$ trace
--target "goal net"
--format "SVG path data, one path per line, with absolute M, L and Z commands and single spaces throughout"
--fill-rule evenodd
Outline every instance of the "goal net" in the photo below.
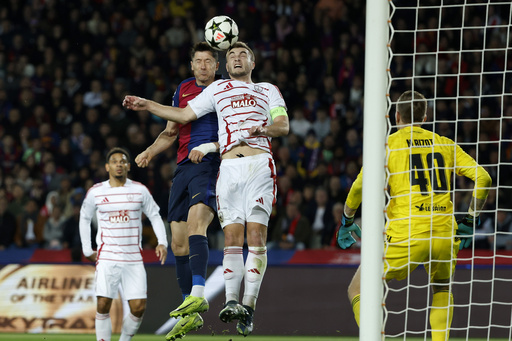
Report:
M 512 6 L 510 0 L 391 0 L 389 13 L 388 116 L 388 135 L 396 132 L 395 112 L 397 99 L 405 90 L 414 90 L 424 94 L 428 101 L 428 119 L 422 127 L 453 140 L 486 169 L 492 178 L 492 187 L 481 215 L 481 225 L 477 227 L 471 247 L 459 251 L 454 277 L 449 286 L 453 295 L 453 321 L 450 328 L 450 337 L 491 339 L 496 338 L 512 339 L 512 99 Z M 431 338 L 430 312 L 432 308 L 432 282 L 420 265 L 406 280 L 384 283 L 384 320 L 382 334 L 386 339 L 404 339 L 415 337 L 427 340 Z M 473 191 L 473 181 L 455 174 L 450 180 L 455 217 L 462 218 L 467 214 Z M 432 176 L 437 171 L 432 168 L 443 166 L 438 164 L 426 169 Z M 443 214 L 431 206 L 431 214 Z

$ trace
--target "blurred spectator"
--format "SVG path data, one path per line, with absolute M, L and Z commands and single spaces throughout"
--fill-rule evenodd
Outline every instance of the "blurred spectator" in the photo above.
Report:
M 345 201 L 347 194 L 342 190 L 340 178 L 339 176 L 332 175 L 334 176 L 330 176 L 328 185 L 329 199 L 332 202 L 345 202 Z
M 83 99 L 83 102 L 86 107 L 91 108 L 97 107 L 101 105 L 103 103 L 102 94 L 102 84 L 99 80 L 95 79 L 91 81 L 89 91 L 85 92 Z
M 53 191 L 58 189 L 61 181 L 64 176 L 63 174 L 57 172 L 57 168 L 54 160 L 49 160 L 44 166 L 42 174 L 42 178 L 47 191 Z
M 38 244 L 42 239 L 42 234 L 44 226 L 44 223 L 46 219 L 39 214 L 39 207 L 37 203 L 34 199 L 29 199 L 24 207 L 24 211 L 21 216 L 20 223 L 18 238 L 18 245 L 22 247 L 38 246 Z
M 16 164 L 20 162 L 22 154 L 22 151 L 15 142 L 15 138 L 11 135 L 7 134 L 3 136 L 1 141 L 0 156 L 0 165 L 6 173 L 10 173 L 14 168 Z
M 326 245 L 329 245 L 331 236 L 329 235 L 331 226 L 333 224 L 332 209 L 333 203 L 329 200 L 328 191 L 323 187 L 319 187 L 315 189 L 314 199 L 314 203 L 310 206 L 306 212 L 306 216 L 311 224 L 312 230 L 311 240 L 309 244 L 310 247 L 316 249 L 321 248 Z
M 70 174 L 74 171 L 76 171 L 77 166 L 74 161 L 74 155 L 72 149 L 70 140 L 67 138 L 65 138 L 60 141 L 58 151 L 55 156 L 55 162 L 62 168 L 65 173 Z
M 311 226 L 307 218 L 301 214 L 298 204 L 290 201 L 286 206 L 285 212 L 282 213 L 277 219 L 272 234 L 271 243 L 268 248 L 291 249 L 302 250 L 309 247 L 311 236 Z
M 486 213 L 487 218 L 485 218 L 479 227 L 475 227 L 475 234 L 473 240 L 474 245 L 475 249 L 491 249 L 491 242 L 493 245 L 495 230 L 495 214 L 490 215 Z
M 15 216 L 7 210 L 8 204 L 8 200 L 4 197 L 0 197 L 0 250 L 4 250 L 14 244 L 14 238 L 16 233 L 17 227 L 17 222 Z
M 340 180 L 340 186 L 344 193 L 347 195 L 353 183 L 357 177 L 359 173 L 360 169 L 358 166 L 356 161 L 349 161 L 346 165 L 345 172 L 341 175 Z
M 313 178 L 317 176 L 317 167 L 320 160 L 321 145 L 313 129 L 310 129 L 307 134 L 303 145 L 300 149 L 299 160 L 297 164 L 297 169 L 302 178 L 307 179 Z
M 315 132 L 316 136 L 321 140 L 324 140 L 326 136 L 330 133 L 331 121 L 326 110 L 325 109 L 320 107 L 316 112 L 316 119 L 313 123 L 312 127 Z
M 502 209 L 498 209 L 494 217 L 487 219 L 483 226 L 484 231 L 490 231 L 495 232 L 495 235 L 490 235 L 488 239 L 491 247 L 495 246 L 496 250 L 512 250 L 512 215 L 509 211 Z
M 80 236 L 78 227 L 80 218 L 81 200 L 74 200 L 72 206 L 72 211 L 71 216 L 66 219 L 63 224 L 62 247 L 70 250 L 72 262 L 80 262 L 82 258 L 82 254 Z
M 44 246 L 45 248 L 55 250 L 60 250 L 62 247 L 62 241 L 64 234 L 64 225 L 65 219 L 62 213 L 62 208 L 58 205 L 54 205 L 51 211 L 48 219 L 45 223 L 43 232 Z
M 17 166 L 16 169 L 16 183 L 22 186 L 23 189 L 25 193 L 29 193 L 32 188 L 34 181 L 34 180 L 31 176 L 29 169 L 23 164 Z
M 23 212 L 24 208 L 25 205 L 28 200 L 28 198 L 22 185 L 18 183 L 14 183 L 12 191 L 12 199 L 9 204 L 8 207 L 9 212 L 13 214 L 14 216 L 19 217 L 20 217 Z
M 58 194 L 57 199 L 57 204 L 61 209 L 61 213 L 66 220 L 71 214 L 72 208 L 71 198 L 73 194 L 74 190 L 72 187 L 71 179 L 67 176 L 65 176 L 60 180 L 60 185 L 57 191 Z
M 73 118 L 67 107 L 60 107 L 57 112 L 55 121 L 54 130 L 62 137 L 66 137 L 70 135 Z
M 306 138 L 307 133 L 311 130 L 312 126 L 311 122 L 306 119 L 303 112 L 303 108 L 297 107 L 293 111 L 290 120 L 290 131 L 297 136 L 301 137 L 302 139 Z
M 359 135 L 358 131 L 355 129 L 349 129 L 346 134 L 346 138 L 344 146 L 346 161 L 357 161 L 361 157 L 362 153 L 362 144 Z

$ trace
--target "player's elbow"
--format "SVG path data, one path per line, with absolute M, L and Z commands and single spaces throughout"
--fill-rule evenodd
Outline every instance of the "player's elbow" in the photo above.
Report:
M 288 135 L 289 133 L 289 125 L 285 125 L 287 126 L 283 128 L 283 135 Z
M 189 123 L 197 119 L 197 116 L 196 118 L 195 114 L 190 114 L 192 115 L 186 115 L 186 116 L 184 115 L 182 119 L 183 121 L 178 123 L 185 124 Z
M 190 106 L 191 105 L 187 105 L 186 107 L 180 110 L 180 114 L 177 121 L 175 122 L 182 124 L 186 124 L 191 122 L 197 120 L 197 116 Z
M 488 172 L 484 169 L 482 167 L 483 172 L 482 177 L 482 183 L 484 183 L 484 187 L 491 187 L 492 183 L 492 179 Z

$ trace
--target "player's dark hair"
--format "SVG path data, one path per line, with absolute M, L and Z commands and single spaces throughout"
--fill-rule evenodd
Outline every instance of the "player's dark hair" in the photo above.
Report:
M 397 110 L 400 115 L 401 120 L 405 123 L 415 123 L 422 122 L 426 114 L 427 110 L 427 100 L 420 92 L 408 90 L 403 93 L 399 98 L 397 102 Z
M 190 56 L 191 60 L 193 60 L 196 52 L 210 52 L 215 61 L 218 62 L 219 58 L 219 56 L 218 51 L 214 49 L 206 42 L 198 42 L 191 48 L 190 52 Z
M 251 57 L 251 59 L 254 63 L 255 59 L 255 57 L 254 53 L 250 47 L 245 43 L 240 41 L 238 41 L 231 45 L 226 52 L 226 56 L 229 54 L 232 49 L 237 48 L 244 48 L 248 50 Z
M 107 153 L 106 160 L 107 164 L 109 162 L 110 158 L 113 154 L 120 153 L 125 155 L 129 163 L 130 161 L 130 156 L 129 152 L 125 149 L 120 147 L 114 147 Z

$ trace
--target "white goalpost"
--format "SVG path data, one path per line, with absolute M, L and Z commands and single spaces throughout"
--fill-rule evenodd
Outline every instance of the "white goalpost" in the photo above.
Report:
M 385 181 L 384 166 L 384 147 L 386 128 L 386 109 L 387 105 L 386 90 L 388 85 L 387 74 L 387 66 L 388 16 L 383 14 L 388 13 L 388 5 L 387 1 L 368 0 L 367 4 L 366 23 L 364 109 L 363 181 L 362 224 L 368 228 L 362 228 L 361 275 L 361 289 L 360 312 L 365 318 L 360 319 L 360 340 L 379 340 L 381 336 L 383 311 L 382 306 L 382 273 L 383 269 L 382 260 L 383 250 L 384 202 L 384 185 Z
M 412 337 L 431 340 L 429 313 L 432 307 L 432 292 L 430 280 L 421 265 L 404 281 L 383 282 L 383 245 L 386 217 L 386 170 L 385 153 L 387 137 L 396 130 L 394 119 L 395 105 L 399 95 L 405 90 L 417 90 L 428 99 L 428 119 L 423 128 L 452 139 L 488 171 L 492 178 L 492 187 L 470 247 L 459 252 L 455 274 L 450 286 L 454 299 L 450 336 L 469 340 L 476 337 L 491 340 L 498 338 L 512 340 L 512 0 L 367 0 L 365 58 L 363 180 L 361 275 L 361 299 L 360 340 L 408 339 Z M 451 180 L 452 200 L 456 217 L 461 219 L 467 212 L 474 184 L 463 177 L 454 176 Z

